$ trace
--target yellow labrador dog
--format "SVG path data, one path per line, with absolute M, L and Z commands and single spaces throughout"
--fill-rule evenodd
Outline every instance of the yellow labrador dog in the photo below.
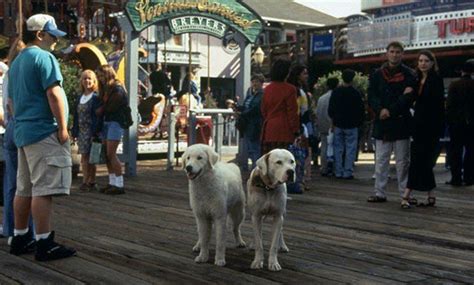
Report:
M 272 271 L 280 271 L 281 267 L 278 261 L 277 256 L 279 250 L 288 252 L 289 250 L 284 241 L 282 229 L 284 217 L 286 213 L 286 207 L 287 195 L 286 182 L 295 182 L 295 160 L 293 156 L 289 151 L 282 149 L 274 149 L 257 160 L 257 167 L 253 170 L 247 183 L 248 195 L 248 205 L 251 215 L 254 231 L 254 235 L 255 257 L 251 265 L 252 269 L 262 269 L 264 257 L 262 241 L 262 224 L 263 218 L 269 216 L 273 217 L 272 233 L 271 244 L 268 261 L 268 269 Z
M 234 237 L 238 247 L 245 247 L 245 243 L 241 236 L 240 227 L 245 217 L 245 193 L 243 188 L 240 170 L 235 164 L 220 162 L 218 154 L 208 145 L 200 144 L 196 144 L 187 148 L 183 156 L 183 167 L 187 175 L 189 182 L 190 205 L 197 223 L 198 235 L 198 240 L 196 244 L 193 248 L 195 252 L 200 251 L 199 255 L 195 258 L 195 262 L 202 263 L 207 262 L 209 257 L 209 242 L 211 235 L 212 226 L 214 223 L 216 234 L 216 245 L 215 264 L 219 266 L 225 266 L 226 223 L 228 214 L 233 222 L 233 229 Z

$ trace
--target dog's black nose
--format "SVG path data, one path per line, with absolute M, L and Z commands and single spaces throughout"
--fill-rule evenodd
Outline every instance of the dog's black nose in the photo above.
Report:
M 287 171 L 288 180 L 290 181 L 293 181 L 294 179 L 294 174 L 295 174 L 294 170 L 290 169 L 288 170 Z
M 186 166 L 185 170 L 188 172 L 192 172 L 193 169 L 191 165 L 187 165 L 189 166 Z

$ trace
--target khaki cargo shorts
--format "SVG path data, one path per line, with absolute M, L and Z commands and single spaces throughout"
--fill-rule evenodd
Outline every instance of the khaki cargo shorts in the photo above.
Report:
M 51 135 L 39 142 L 19 148 L 18 151 L 18 163 L 17 186 L 16 195 L 26 197 L 61 195 L 69 195 L 72 177 L 72 161 L 69 141 L 61 145 L 57 137 L 57 132 L 51 133 Z

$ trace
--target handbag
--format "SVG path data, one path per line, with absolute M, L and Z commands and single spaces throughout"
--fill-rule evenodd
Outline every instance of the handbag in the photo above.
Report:
M 91 148 L 89 158 L 89 164 L 105 164 L 106 162 L 106 152 L 105 145 L 103 144 L 99 141 L 93 141 L 91 145 Z

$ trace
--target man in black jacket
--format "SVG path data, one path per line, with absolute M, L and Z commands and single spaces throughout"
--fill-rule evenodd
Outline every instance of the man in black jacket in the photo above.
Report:
M 410 110 L 411 101 L 409 94 L 413 92 L 416 82 L 415 72 L 402 63 L 403 51 L 403 45 L 399 42 L 391 42 L 387 47 L 387 56 L 388 62 L 385 63 L 371 75 L 369 83 L 368 94 L 368 102 L 375 114 L 374 128 L 373 135 L 376 140 L 375 195 L 368 198 L 368 202 L 385 202 L 386 198 L 385 191 L 388 180 L 390 156 L 393 150 L 395 154 L 398 185 L 398 189 L 401 196 L 403 196 L 408 177 L 410 124 L 411 115 Z
M 357 145 L 358 139 L 358 128 L 362 123 L 364 115 L 364 105 L 361 94 L 352 85 L 353 80 L 355 73 L 352 69 L 347 69 L 342 72 L 343 85 L 335 89 L 332 94 L 329 103 L 328 113 L 333 123 L 334 139 L 334 148 L 335 174 L 336 178 L 353 179 L 353 164 L 355 160 L 358 149 Z M 343 154 L 345 150 L 345 157 L 343 160 Z
M 149 79 L 152 86 L 152 94 L 154 95 L 158 93 L 164 95 L 167 99 L 170 95 L 171 87 L 171 81 L 168 76 L 164 70 L 162 70 L 162 67 L 160 63 L 158 63 L 155 70 L 149 74 Z
M 451 83 L 449 88 L 446 107 L 447 111 L 446 115 L 451 139 L 450 147 L 451 167 L 451 172 L 452 178 L 447 183 L 453 186 L 462 186 L 463 181 L 468 186 L 473 185 L 474 181 L 474 80 L 470 77 L 474 69 L 471 62 L 467 62 L 463 65 L 461 78 Z M 463 157 L 463 149 L 465 151 Z

